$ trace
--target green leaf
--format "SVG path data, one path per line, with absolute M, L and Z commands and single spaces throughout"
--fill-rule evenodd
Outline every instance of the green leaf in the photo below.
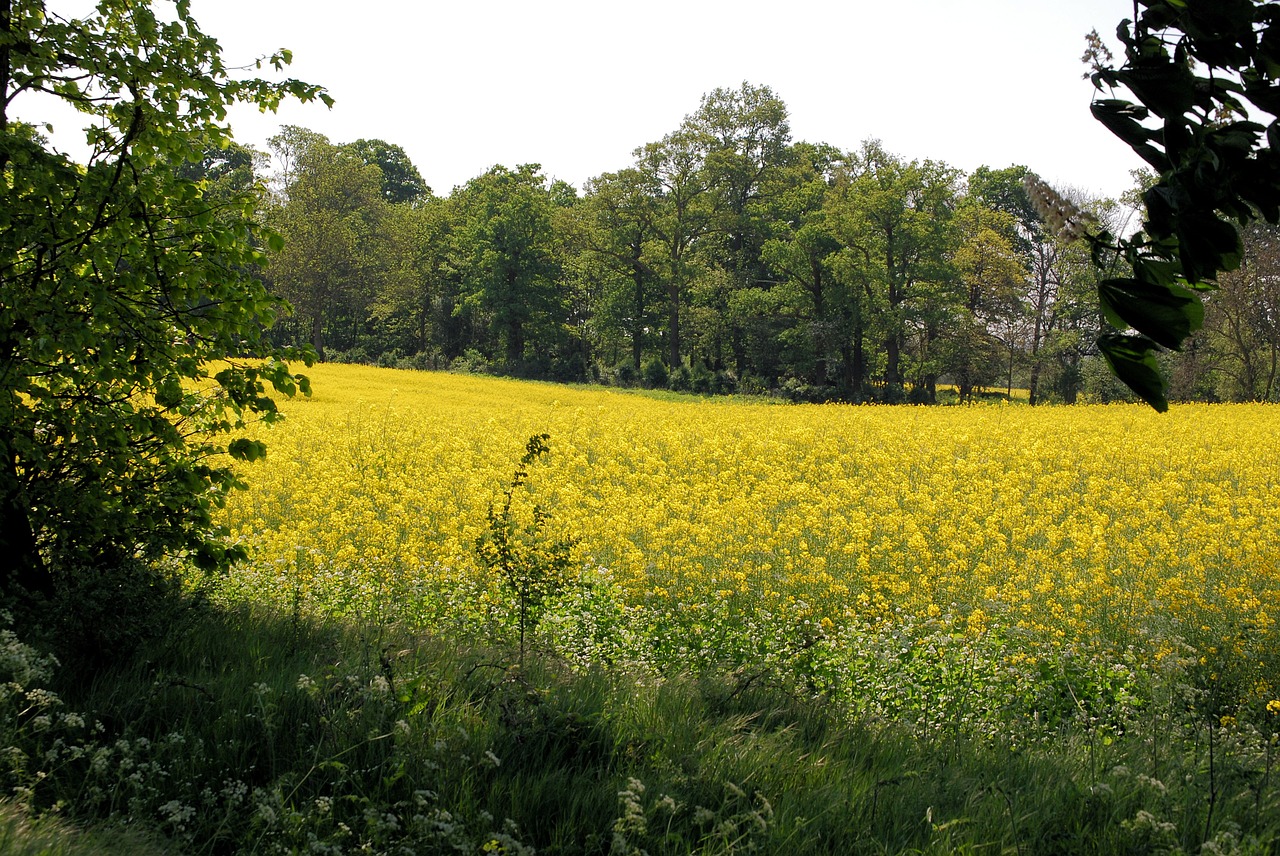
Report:
M 275 355 L 262 324 L 284 311 L 255 276 L 264 243 L 275 243 L 257 224 L 263 195 L 249 150 L 234 145 L 223 120 L 237 102 L 272 110 L 290 93 L 319 98 L 323 90 L 301 82 L 233 79 L 215 40 L 204 35 L 190 17 L 189 0 L 177 0 L 162 17 L 142 0 L 100 0 L 95 13 L 74 21 L 43 13 L 44 3 L 20 3 L 5 18 L 0 41 L 8 97 L 33 84 L 78 117 L 89 146 L 81 164 L 54 150 L 32 124 L 0 121 L 0 232 L 0 352 L 4 353 L 0 400 L 10 404 L 0 422 L 0 448 L 6 449 L 9 477 L 0 472 L 0 506 L 20 511 L 4 528 L 18 531 L 24 566 L 48 565 L 50 557 L 96 556 L 105 545 L 129 555 L 182 558 L 206 567 L 223 567 L 245 554 L 226 546 L 211 517 L 227 490 L 241 484 L 222 448 L 235 460 L 259 460 L 266 452 L 261 442 L 217 437 L 256 415 L 272 416 L 275 406 L 251 370 L 219 371 L 219 385 L 204 383 L 213 365 Z M 11 578 L 0 572 L 0 589 L 7 589 Z
M 1118 319 L 1166 348 L 1179 350 L 1184 339 L 1202 327 L 1204 315 L 1203 305 L 1196 294 L 1178 284 L 1146 281 L 1132 278 L 1111 278 L 1099 283 L 1098 290 L 1102 308 L 1113 324 Z
M 266 454 L 266 445 L 260 441 L 243 438 L 239 438 L 228 444 L 227 452 L 232 458 L 243 461 L 252 462 L 265 458 Z
M 1194 211 L 1178 217 L 1176 229 L 1183 271 L 1187 279 L 1192 282 L 1215 279 L 1219 271 L 1237 269 L 1244 255 L 1239 233 L 1235 226 L 1210 212 Z
M 157 404 L 163 408 L 170 409 L 178 406 L 183 398 L 183 390 L 179 378 L 172 375 L 163 379 L 156 389 L 154 397 Z
M 1140 123 L 1149 116 L 1149 111 L 1142 107 L 1127 101 L 1116 99 L 1098 99 L 1089 106 L 1095 118 L 1110 130 L 1157 170 L 1163 172 L 1170 167 L 1168 158 L 1150 143 L 1156 138 L 1156 133 L 1149 130 Z
M 1154 354 L 1157 344 L 1146 336 L 1136 336 L 1105 332 L 1097 341 L 1098 347 L 1116 376 L 1130 389 L 1158 412 L 1168 412 L 1168 403 L 1166 397 L 1167 384 L 1160 372 Z

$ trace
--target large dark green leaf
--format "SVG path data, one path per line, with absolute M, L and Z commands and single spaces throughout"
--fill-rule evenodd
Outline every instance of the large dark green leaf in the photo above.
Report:
M 1169 168 L 1168 158 L 1151 144 L 1156 135 L 1140 123 L 1149 116 L 1149 111 L 1142 107 L 1127 101 L 1115 99 L 1098 99 L 1089 106 L 1094 117 L 1131 147 L 1139 155 L 1156 169 L 1163 172 Z
M 1098 347 L 1116 376 L 1148 404 L 1159 412 L 1165 412 L 1169 409 L 1166 394 L 1167 385 L 1159 370 L 1154 355 L 1156 343 L 1146 337 L 1111 333 L 1104 333 L 1097 341 Z
M 1198 297 L 1189 290 L 1175 283 L 1150 282 L 1132 278 L 1114 278 L 1101 281 L 1098 287 L 1101 303 L 1109 318 L 1116 318 L 1165 347 L 1176 350 L 1180 348 L 1182 341 L 1203 324 L 1203 307 Z
M 1235 226 L 1210 212 L 1197 211 L 1184 214 L 1178 218 L 1176 233 L 1178 239 L 1183 272 L 1187 280 L 1194 283 L 1214 279 L 1219 271 L 1236 269 L 1239 265 L 1243 254 L 1241 239 Z
M 1181 116 L 1193 107 L 1195 99 L 1195 76 L 1186 64 L 1166 55 L 1143 57 L 1131 67 L 1118 73 L 1117 78 L 1123 85 L 1127 86 L 1150 111 L 1163 119 L 1171 120 Z

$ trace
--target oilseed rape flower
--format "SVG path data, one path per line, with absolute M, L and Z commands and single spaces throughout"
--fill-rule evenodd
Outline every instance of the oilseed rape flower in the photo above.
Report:
M 943 622 L 963 639 L 1022 639 L 1014 667 L 1027 668 L 1047 646 L 1087 645 L 1144 652 L 1153 665 L 1178 641 L 1274 672 L 1280 640 L 1275 604 L 1280 601 L 1280 409 L 1264 405 L 1176 405 L 1164 416 L 1136 406 L 910 408 L 774 404 L 733 399 L 663 400 L 633 393 L 467 376 L 323 365 L 313 371 L 314 398 L 281 402 L 287 421 L 265 433 L 268 460 L 244 469 L 252 488 L 231 498 L 222 520 L 254 558 L 227 581 L 226 592 L 350 616 L 440 621 L 502 613 L 507 597 L 476 556 L 475 544 L 529 436 L 548 433 L 552 452 L 532 470 L 521 514 L 538 504 L 561 537 L 575 540 L 575 562 L 599 577 L 592 591 L 607 590 L 614 612 L 671 635 L 673 656 L 711 656 L 730 639 L 748 653 L 773 633 L 837 645 L 844 628 Z

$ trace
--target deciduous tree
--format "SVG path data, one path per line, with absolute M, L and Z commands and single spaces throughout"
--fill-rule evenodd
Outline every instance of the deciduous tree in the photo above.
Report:
M 202 182 L 182 174 L 186 164 L 202 161 L 211 145 L 224 150 L 232 142 L 223 118 L 229 105 L 244 101 L 271 110 L 287 96 L 328 99 L 321 89 L 295 81 L 280 83 L 231 77 L 213 40 L 193 20 L 187 3 L 100 0 L 95 11 L 81 19 L 60 18 L 38 0 L 0 0 L 0 385 L 0 585 L 6 592 L 51 590 L 59 571 L 178 553 L 211 568 L 235 557 L 212 522 L 213 510 L 239 481 L 223 452 L 247 459 L 263 455 L 261 442 L 218 437 L 256 417 L 275 417 L 271 390 L 289 394 L 305 384 L 263 340 L 263 328 L 284 309 L 252 275 L 263 259 L 258 241 L 276 242 L 255 223 L 253 193 L 233 193 L 213 201 Z M 32 92 L 57 99 L 83 114 L 89 156 L 76 163 L 15 118 Z M 284 51 L 270 60 L 279 68 L 290 60 Z
M 338 336 L 341 348 L 355 345 L 376 293 L 382 290 L 383 273 L 392 262 L 387 251 L 389 205 L 382 196 L 382 172 L 376 165 L 364 163 L 353 151 L 331 144 L 326 137 L 288 128 L 271 140 L 271 147 L 291 167 L 281 186 L 283 201 L 272 210 L 271 222 L 285 239 L 283 249 L 275 255 L 271 271 L 272 290 L 292 303 L 310 344 L 323 360 L 330 340 Z
M 382 194 L 385 201 L 394 204 L 415 203 L 431 195 L 432 192 L 402 146 L 377 139 L 359 139 L 343 147 L 356 155 L 364 165 L 376 165 L 382 173 Z
M 538 164 L 524 164 L 513 170 L 498 165 L 471 181 L 457 194 L 461 219 L 454 233 L 457 263 L 461 275 L 464 301 L 486 313 L 498 335 L 507 364 L 517 370 L 525 357 L 526 333 L 531 325 L 562 322 L 557 283 L 556 239 L 553 230 L 553 196 Z

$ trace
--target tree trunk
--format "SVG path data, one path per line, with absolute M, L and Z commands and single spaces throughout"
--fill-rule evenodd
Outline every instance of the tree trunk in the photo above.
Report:
M 507 361 L 509 366 L 515 366 L 523 360 L 525 345 L 523 330 L 523 323 L 519 320 L 514 320 L 509 323 L 507 342 Z
M 886 367 L 885 372 L 886 394 L 890 403 L 897 403 L 904 396 L 903 381 L 900 371 L 900 354 L 901 350 L 899 338 L 896 334 L 892 333 L 885 339 Z
M 823 288 L 822 270 L 820 264 L 814 260 L 811 264 L 812 284 L 810 288 L 813 303 L 815 324 L 814 347 L 815 362 L 814 383 L 818 385 L 826 385 L 828 378 L 827 353 L 827 334 L 826 311 Z
M 680 288 L 679 283 L 673 282 L 668 285 L 669 308 L 668 313 L 669 354 L 669 365 L 673 370 L 681 364 L 681 353 L 679 307 Z
M 852 382 L 851 393 L 856 401 L 861 402 L 865 399 L 867 367 L 865 352 L 865 335 L 860 312 L 854 324 L 851 371 L 852 375 Z
M 848 344 L 842 344 L 839 348 L 841 360 L 841 393 L 846 400 L 856 400 L 854 382 L 854 360 L 852 347 Z
M 312 318 L 312 328 L 311 335 L 312 345 L 316 353 L 318 358 L 321 362 L 325 361 L 324 337 L 323 332 L 323 319 L 318 311 Z
M 645 312 L 644 289 L 644 273 L 636 266 L 633 270 L 634 296 L 634 314 L 632 334 L 632 357 L 633 367 L 637 373 L 640 371 L 643 357 L 644 319 Z

